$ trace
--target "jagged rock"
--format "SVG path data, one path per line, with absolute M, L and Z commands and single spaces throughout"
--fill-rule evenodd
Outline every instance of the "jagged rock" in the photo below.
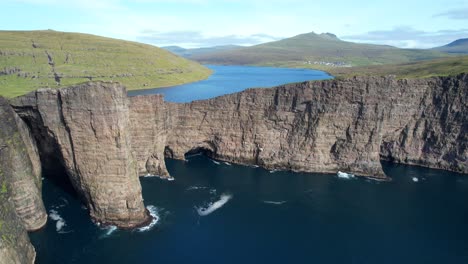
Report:
M 27 230 L 32 231 L 42 228 L 46 224 L 47 216 L 42 200 L 41 191 L 41 167 L 36 147 L 24 123 L 13 110 L 6 99 L 0 96 L 0 120 L 2 125 L 0 128 L 0 175 L 4 175 L 5 179 L 11 188 L 11 198 L 16 212 Z
M 26 121 L 36 139 L 43 163 L 45 167 L 57 166 L 55 161 L 59 161 L 64 168 L 74 188 L 86 204 L 89 209 L 91 217 L 100 223 L 116 225 L 122 228 L 130 228 L 144 224 L 151 220 L 148 212 L 144 207 L 139 180 L 137 176 L 137 164 L 131 152 L 130 137 L 130 123 L 127 97 L 125 89 L 118 84 L 96 82 L 57 90 L 49 89 L 42 89 L 12 100 L 12 104 L 21 117 Z

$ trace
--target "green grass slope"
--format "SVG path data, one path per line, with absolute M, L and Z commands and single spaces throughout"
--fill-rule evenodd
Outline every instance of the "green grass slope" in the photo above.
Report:
M 277 41 L 239 49 L 192 56 L 191 58 L 203 63 L 225 64 L 281 66 L 292 67 L 325 68 L 330 68 L 338 66 L 355 66 L 376 65 L 396 63 L 403 63 L 449 56 L 448 54 L 433 50 L 401 49 L 391 46 L 355 43 L 340 40 L 335 35 L 328 33 L 321 34 L 309 33 Z M 330 63 L 335 65 L 328 65 L 325 63 Z
M 437 76 L 453 76 L 462 73 L 468 73 L 468 55 L 466 56 L 462 56 L 438 59 L 402 64 L 359 67 L 343 68 L 336 68 L 329 71 L 332 75 L 339 77 L 346 77 L 370 75 L 378 76 L 389 75 L 394 75 L 398 78 L 423 78 Z
M 197 63 L 177 56 L 165 50 L 149 45 L 86 34 L 60 32 L 47 30 L 45 31 L 0 31 L 0 95 L 11 97 L 17 96 L 42 87 L 50 87 L 55 88 L 79 83 L 91 80 L 114 81 L 124 84 L 129 90 L 154 88 L 170 86 L 200 80 L 208 77 L 212 71 Z

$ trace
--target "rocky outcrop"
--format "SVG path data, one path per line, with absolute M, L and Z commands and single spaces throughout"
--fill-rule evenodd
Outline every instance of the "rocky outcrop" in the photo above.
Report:
M 0 97 L 0 118 L 2 125 L 0 128 L 0 174 L 5 177 L 5 184 L 10 185 L 11 200 L 18 215 L 27 230 L 31 231 L 39 229 L 45 225 L 47 220 L 47 215 L 42 201 L 41 190 L 41 166 L 36 147 L 24 122 L 18 117 L 9 104 L 4 98 Z
M 129 116 L 128 101 L 125 89 L 121 86 L 115 84 L 98 82 L 85 84 L 58 90 L 50 89 L 42 89 L 11 101 L 14 108 L 27 124 L 35 137 L 43 165 L 47 168 L 62 165 L 74 188 L 88 207 L 91 217 L 100 223 L 115 225 L 122 228 L 130 228 L 144 224 L 151 220 L 148 212 L 144 207 L 139 180 L 137 176 L 137 165 L 131 150 L 130 139 L 131 129 Z

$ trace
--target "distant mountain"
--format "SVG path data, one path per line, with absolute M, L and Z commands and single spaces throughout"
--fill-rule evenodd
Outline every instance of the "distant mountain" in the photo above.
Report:
M 171 52 L 179 56 L 181 56 L 187 58 L 191 58 L 192 56 L 196 56 L 208 53 L 233 50 L 235 49 L 242 48 L 242 46 L 234 45 L 221 45 L 223 46 L 218 46 L 199 48 L 187 49 L 177 46 L 169 46 L 161 47 L 161 48 Z
M 468 38 L 463 38 L 465 39 L 459 39 L 452 42 L 446 45 L 439 47 L 434 48 L 433 50 L 441 51 L 442 52 L 453 53 L 464 54 L 468 54 Z
M 330 33 L 317 34 L 312 32 L 281 40 L 248 47 L 239 48 L 231 50 L 208 52 L 201 54 L 193 55 L 189 57 L 202 63 L 215 64 L 240 65 L 257 65 L 318 68 L 322 67 L 355 66 L 376 65 L 394 63 L 403 63 L 449 56 L 445 53 L 433 50 L 401 49 L 395 47 L 383 45 L 366 44 L 349 42 L 341 40 L 335 35 Z
M 175 55 L 165 50 L 149 45 L 86 34 L 61 32 L 50 30 L 41 31 L 0 31 L 0 95 L 11 97 L 23 94 L 41 87 L 49 87 L 54 88 L 73 85 L 91 80 L 96 81 L 116 81 L 125 85 L 129 90 L 161 87 L 165 87 L 200 80 L 208 77 L 212 71 L 197 63 Z

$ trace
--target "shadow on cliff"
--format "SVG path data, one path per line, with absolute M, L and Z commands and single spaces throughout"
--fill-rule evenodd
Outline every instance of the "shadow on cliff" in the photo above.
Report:
M 73 187 L 65 168 L 62 164 L 58 157 L 53 156 L 49 156 L 46 158 L 41 155 L 42 164 L 43 176 L 50 180 L 53 184 L 60 188 L 67 193 L 76 198 L 79 198 L 78 194 Z M 45 163 L 44 159 L 48 159 Z

